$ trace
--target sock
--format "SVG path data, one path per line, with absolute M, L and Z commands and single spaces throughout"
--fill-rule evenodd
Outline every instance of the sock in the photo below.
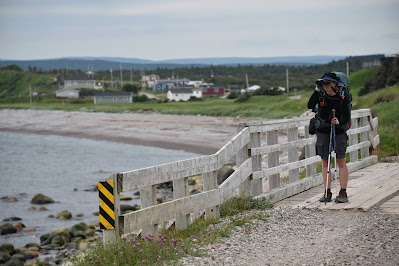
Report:
M 341 191 L 346 193 L 346 189 L 342 189 L 341 187 Z

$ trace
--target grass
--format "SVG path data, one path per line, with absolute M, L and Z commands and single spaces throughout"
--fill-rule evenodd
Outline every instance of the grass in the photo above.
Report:
M 248 231 L 254 219 L 264 219 L 268 216 L 262 213 L 249 214 L 247 211 L 253 209 L 262 210 L 273 207 L 264 198 L 258 199 L 239 197 L 235 197 L 230 199 L 221 205 L 221 216 L 225 222 L 218 220 L 214 220 L 197 219 L 184 230 L 162 229 L 158 235 L 132 236 L 120 239 L 113 245 L 105 245 L 100 241 L 90 248 L 84 253 L 69 260 L 72 265 L 102 265 L 106 266 L 111 265 L 156 265 L 173 264 L 180 258 L 188 255 L 195 256 L 202 256 L 206 255 L 204 247 L 205 245 L 219 241 L 222 237 L 227 237 L 236 226 L 244 226 Z
M 0 99 L 0 109 L 25 109 L 79 111 L 106 112 L 110 113 L 125 112 L 134 112 L 138 113 L 149 112 L 154 112 L 164 114 L 193 115 L 216 116 L 245 117 L 254 117 L 272 119 L 287 118 L 298 116 L 307 110 L 307 102 L 310 92 L 303 92 L 300 99 L 290 99 L 287 94 L 275 96 L 253 96 L 246 102 L 238 103 L 231 99 L 213 98 L 207 99 L 203 101 L 189 102 L 172 102 L 160 103 L 155 100 L 144 102 L 137 102 L 132 104 L 112 105 L 95 105 L 92 99 L 88 98 L 84 99 L 57 99 L 53 96 L 41 96 L 42 99 L 34 98 L 31 106 L 28 97 L 16 97 Z
M 380 136 L 380 143 L 377 152 L 376 152 L 380 159 L 389 156 L 395 156 L 399 155 L 399 134 L 396 132 L 399 132 L 399 85 L 397 85 L 359 97 L 355 109 L 370 108 L 372 113 L 373 117 L 378 117 L 378 126 L 377 131 Z

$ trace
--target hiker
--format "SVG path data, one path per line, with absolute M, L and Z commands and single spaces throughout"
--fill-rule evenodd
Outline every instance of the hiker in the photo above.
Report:
M 340 96 L 338 88 L 338 79 L 335 73 L 330 72 L 324 74 L 321 79 L 316 80 L 316 88 L 308 102 L 308 109 L 320 108 L 316 111 L 317 122 L 316 131 L 317 137 L 316 146 L 317 154 L 322 158 L 322 174 L 326 190 L 322 198 L 320 198 L 320 202 L 330 202 L 332 197 L 331 188 L 331 174 L 326 185 L 328 171 L 331 173 L 331 162 L 328 161 L 329 157 L 330 141 L 332 141 L 331 146 L 336 148 L 336 164 L 338 164 L 339 172 L 340 191 L 335 200 L 338 203 L 343 203 L 348 201 L 346 189 L 348 181 L 348 171 L 346 161 L 347 136 L 346 131 L 342 126 L 350 121 L 350 111 L 348 105 L 348 99 Z M 330 137 L 332 125 L 335 125 L 335 138 Z M 335 117 L 333 117 L 333 109 L 335 109 Z M 334 139 L 336 143 L 334 144 Z

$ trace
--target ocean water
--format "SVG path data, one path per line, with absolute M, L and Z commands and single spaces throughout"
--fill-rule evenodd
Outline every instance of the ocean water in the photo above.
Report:
M 5 223 L 3 219 L 15 216 L 23 219 L 21 221 L 27 228 L 34 227 L 36 232 L 20 232 L 13 234 L 0 236 L 0 243 L 12 243 L 17 248 L 21 247 L 30 242 L 40 243 L 40 236 L 57 228 L 66 228 L 83 221 L 89 224 L 98 222 L 98 217 L 92 214 L 98 210 L 98 191 L 84 191 L 91 190 L 96 186 L 98 181 L 102 181 L 113 173 L 137 169 L 174 161 L 197 157 L 197 154 L 180 151 L 110 142 L 51 135 L 41 135 L 18 133 L 0 132 L 0 199 L 0 216 L 1 224 Z M 57 203 L 42 205 L 33 205 L 29 202 L 39 192 L 54 199 Z M 55 215 L 62 210 L 72 211 L 73 219 L 62 221 L 54 218 L 47 218 L 51 214 Z M 13 202 L 7 202 L 4 197 L 13 197 L 19 201 Z M 138 198 L 123 203 L 133 205 L 138 203 Z M 32 206 L 36 206 L 37 210 L 31 211 L 27 209 Z M 76 213 L 84 213 L 84 217 L 76 217 Z M 38 209 L 43 206 L 49 209 L 44 211 Z M 124 194 L 132 196 L 134 192 Z

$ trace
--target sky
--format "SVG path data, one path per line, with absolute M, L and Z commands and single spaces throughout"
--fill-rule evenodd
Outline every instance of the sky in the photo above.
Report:
M 137 58 L 155 60 L 193 58 L 224 57 L 265 57 L 322 55 L 349 56 L 377 54 L 390 54 L 399 52 L 399 0 L 279 0 L 275 1 L 263 0 L 90 0 L 0 0 L 0 59 L 28 60 L 67 57 L 114 57 Z

